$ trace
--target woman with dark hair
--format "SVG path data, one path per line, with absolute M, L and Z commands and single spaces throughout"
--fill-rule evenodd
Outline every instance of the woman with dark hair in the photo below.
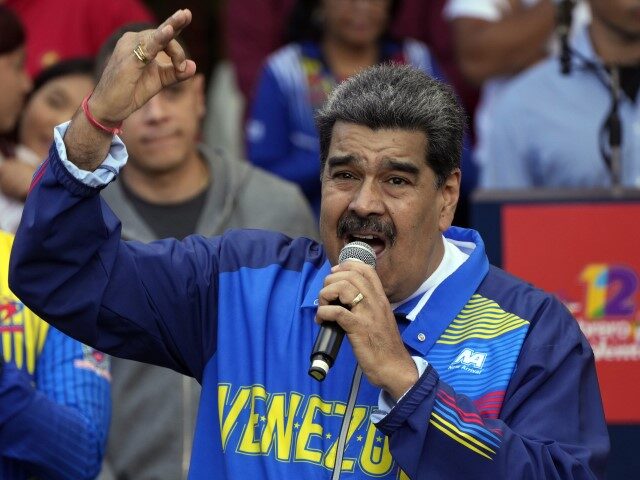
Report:
M 5 6 L 0 5 L 0 93 L 0 151 L 0 163 L 4 155 L 12 155 L 10 142 L 6 140 L 6 135 L 12 131 L 21 111 L 25 97 L 31 88 L 31 82 L 25 67 L 25 46 L 26 36 L 22 25 L 17 16 Z
M 320 201 L 320 171 L 318 137 L 314 121 L 314 113 L 323 103 L 336 84 L 363 69 L 381 62 L 392 62 L 417 66 L 434 77 L 441 78 L 441 74 L 427 46 L 415 40 L 396 41 L 388 35 L 388 27 L 398 6 L 398 0 L 300 0 L 292 13 L 289 31 L 290 43 L 270 56 L 264 67 L 251 110 L 247 129 L 248 157 L 255 164 L 300 185 L 318 216 Z
M 53 140 L 53 127 L 70 119 L 85 97 L 94 87 L 94 63 L 92 59 L 80 58 L 62 61 L 42 71 L 34 81 L 33 89 L 28 98 L 18 123 L 17 135 L 18 143 L 13 150 L 13 159 L 0 165 L 0 229 L 15 232 L 19 223 L 22 211 L 22 206 L 28 192 L 30 182 L 36 168 L 46 156 Z
M 57 125 L 71 119 L 84 97 L 94 88 L 94 61 L 89 58 L 78 58 L 61 61 L 44 70 L 35 78 L 32 92 L 28 98 L 18 125 L 18 137 L 20 144 L 35 154 L 40 161 L 46 157 L 53 138 L 53 128 Z
M 111 410 L 108 357 L 63 334 L 25 307 L 8 286 L 9 257 L 13 244 L 13 236 L 0 230 L 0 375 L 0 480 L 49 479 L 94 479 L 100 470 L 108 429 Z M 5 139 L 5 149 L 0 155 L 0 185 L 17 184 L 26 192 L 36 164 L 45 158 L 39 140 L 48 128 L 51 143 L 53 125 L 70 118 L 93 83 L 92 69 L 65 66 L 61 64 L 39 78 L 21 120 L 19 131 L 25 144 L 17 147 Z M 31 81 L 25 69 L 25 33 L 20 21 L 9 9 L 0 4 L 0 136 L 14 131 L 23 106 L 24 99 L 31 88 Z M 0 228 L 14 230 L 21 216 L 22 202 L 0 193 Z M 59 93 L 54 95 L 54 91 L 66 91 L 69 107 L 62 114 L 64 101 Z M 83 75 L 84 83 L 71 80 L 75 75 Z M 26 149 L 33 150 L 31 161 L 25 159 Z

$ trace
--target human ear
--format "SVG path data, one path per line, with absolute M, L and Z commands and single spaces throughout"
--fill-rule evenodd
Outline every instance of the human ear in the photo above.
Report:
M 461 170 L 458 168 L 448 175 L 440 189 L 440 193 L 443 199 L 439 220 L 439 229 L 443 232 L 451 226 L 459 198 L 461 179 Z

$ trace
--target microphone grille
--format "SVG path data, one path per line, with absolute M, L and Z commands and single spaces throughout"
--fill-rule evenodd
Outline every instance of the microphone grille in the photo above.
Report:
M 358 260 L 375 268 L 376 266 L 376 256 L 371 246 L 364 242 L 360 241 L 355 241 L 349 243 L 342 248 L 339 255 L 339 264 L 347 260 Z

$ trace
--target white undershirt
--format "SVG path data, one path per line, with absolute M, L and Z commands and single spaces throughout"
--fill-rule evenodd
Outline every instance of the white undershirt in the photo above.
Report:
M 419 295 L 423 295 L 423 297 L 409 314 L 407 314 L 407 319 L 413 321 L 422 308 L 428 300 L 437 286 L 460 267 L 467 259 L 469 255 L 460 249 L 454 242 L 442 236 L 442 240 L 444 245 L 444 252 L 443 257 L 439 265 L 436 269 L 418 288 L 415 292 L 405 299 L 400 302 L 390 305 L 394 309 Z

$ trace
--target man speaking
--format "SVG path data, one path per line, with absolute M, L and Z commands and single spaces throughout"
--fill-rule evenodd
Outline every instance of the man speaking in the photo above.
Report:
M 155 30 L 126 34 L 119 42 L 92 97 L 67 125 L 58 126 L 51 154 L 36 175 L 12 254 L 11 287 L 26 304 L 65 333 L 110 354 L 166 366 L 196 378 L 203 387 L 190 472 L 191 479 L 230 479 L 443 478 L 548 478 L 581 479 L 603 477 L 608 441 L 591 349 L 570 314 L 553 298 L 489 266 L 480 237 L 473 231 L 450 227 L 459 192 L 459 167 L 464 117 L 450 89 L 410 67 L 379 66 L 365 71 L 339 86 L 318 115 L 322 171 L 321 243 L 257 230 L 235 230 L 215 238 L 190 237 L 181 242 L 165 240 L 148 245 L 121 241 L 119 222 L 97 193 L 126 162 L 126 152 L 115 133 L 121 122 L 163 88 L 193 75 L 196 69 L 173 38 L 190 22 L 191 12 L 182 9 Z M 310 355 L 321 323 L 336 322 L 347 336 L 324 382 L 308 376 Z M 340 250 L 353 240 L 367 243 L 375 253 L 375 269 L 363 262 L 338 261 Z M 154 58 L 163 50 L 173 63 L 161 64 Z

